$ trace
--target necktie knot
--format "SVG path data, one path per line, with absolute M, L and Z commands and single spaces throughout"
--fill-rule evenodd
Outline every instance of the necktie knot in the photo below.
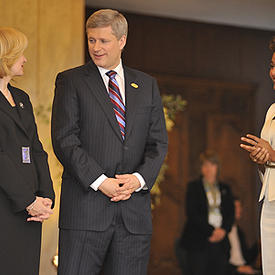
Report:
M 115 79 L 117 73 L 115 71 L 111 70 L 107 72 L 106 71 L 106 75 L 111 79 Z

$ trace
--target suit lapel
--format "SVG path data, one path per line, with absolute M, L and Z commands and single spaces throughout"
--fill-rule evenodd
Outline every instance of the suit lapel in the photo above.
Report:
M 29 137 L 32 136 L 33 130 L 33 125 L 30 120 L 32 118 L 30 112 L 26 109 L 26 105 L 25 98 L 20 93 L 12 91 L 15 88 L 11 87 L 11 91 L 15 102 L 18 109 L 19 115 L 21 119 L 20 121 L 23 126 L 23 130 L 25 130 L 25 132 Z
M 0 95 L 0 109 L 8 115 L 8 116 L 12 118 L 22 131 L 28 136 L 28 134 L 24 126 L 19 118 L 14 112 L 12 109 L 12 107 L 5 97 L 1 92 Z M 15 102 L 17 106 L 20 106 L 20 101 L 21 103 L 18 93 L 15 93 L 13 87 L 9 85 L 9 89 Z
M 202 197 L 201 199 L 202 199 L 204 204 L 206 207 L 206 208 L 208 212 L 208 200 L 205 188 L 204 187 L 203 180 L 201 177 L 200 181 L 200 185 Z
M 121 141 L 123 141 L 122 138 L 118 123 L 115 116 L 112 103 L 111 102 L 108 94 L 106 90 L 106 87 L 100 74 L 96 66 L 91 62 L 89 62 L 86 67 L 87 68 L 86 75 L 85 79 L 88 86 L 95 96 L 96 97 L 104 112 L 115 133 L 117 134 Z
M 138 104 L 137 97 L 139 90 L 138 83 L 136 83 L 136 75 L 126 67 L 124 67 L 125 87 L 126 108 L 126 131 L 125 140 L 129 139 L 130 133 L 134 124 L 134 120 Z

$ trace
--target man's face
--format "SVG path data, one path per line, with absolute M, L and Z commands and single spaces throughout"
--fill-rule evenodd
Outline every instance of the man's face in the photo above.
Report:
M 113 69 L 119 64 L 121 56 L 122 49 L 123 49 L 126 43 L 126 36 L 124 35 L 119 39 L 117 39 L 112 30 L 111 26 L 106 27 L 94 28 L 88 28 L 87 33 L 88 45 L 89 53 L 93 61 L 97 66 L 102 67 L 109 70 Z

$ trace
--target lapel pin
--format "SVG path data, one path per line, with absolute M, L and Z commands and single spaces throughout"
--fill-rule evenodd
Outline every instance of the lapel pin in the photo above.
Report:
M 131 82 L 131 86 L 136 89 L 138 88 L 138 85 L 137 84 L 133 82 L 132 84 Z
M 24 104 L 21 102 L 19 102 L 19 106 L 23 109 L 24 108 Z

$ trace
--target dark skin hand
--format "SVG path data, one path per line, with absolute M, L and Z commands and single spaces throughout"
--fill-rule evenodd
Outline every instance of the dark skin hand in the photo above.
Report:
M 268 161 L 273 161 L 272 156 L 274 155 L 274 151 L 270 145 L 266 140 L 262 139 L 250 134 L 247 134 L 246 137 L 241 137 L 241 141 L 248 143 L 248 145 L 246 144 L 240 144 L 240 147 L 249 152 L 249 156 L 252 161 L 258 164 L 264 164 Z

